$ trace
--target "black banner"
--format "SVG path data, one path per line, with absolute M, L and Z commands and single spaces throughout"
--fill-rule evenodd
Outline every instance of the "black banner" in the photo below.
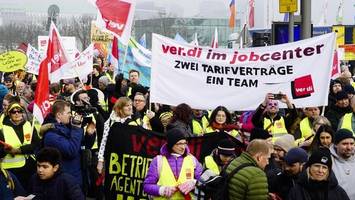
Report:
M 147 195 L 143 191 L 143 182 L 153 157 L 159 154 L 161 146 L 166 142 L 165 134 L 153 132 L 140 127 L 123 125 L 118 123 L 116 123 L 111 127 L 106 146 L 105 157 L 105 196 L 106 200 L 137 199 L 148 199 Z M 188 138 L 190 152 L 202 163 L 205 156 L 209 155 L 214 148 L 216 148 L 219 141 L 225 138 L 229 138 L 235 141 L 241 145 L 239 141 L 235 139 L 223 132 L 219 132 L 197 137 Z

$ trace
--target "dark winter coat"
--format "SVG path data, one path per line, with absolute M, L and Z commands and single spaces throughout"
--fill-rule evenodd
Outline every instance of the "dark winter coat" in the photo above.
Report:
M 33 175 L 32 180 L 31 178 L 29 193 L 35 195 L 35 198 L 32 200 L 84 200 L 85 198 L 82 191 L 80 187 L 72 176 L 68 174 L 63 172 L 60 169 L 50 180 L 41 180 L 37 174 Z
M 314 181 L 308 178 L 307 170 L 304 170 L 300 176 L 295 187 L 292 188 L 288 196 L 288 200 L 349 200 L 348 196 L 342 187 L 340 187 L 336 178 L 333 172 L 331 170 L 328 180 L 324 181 Z

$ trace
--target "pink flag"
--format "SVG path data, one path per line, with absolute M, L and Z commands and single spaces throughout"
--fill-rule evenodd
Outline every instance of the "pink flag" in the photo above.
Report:
M 114 65 L 115 71 L 116 72 L 118 68 L 118 60 L 119 56 L 118 47 L 118 41 L 117 37 L 114 37 L 113 41 L 112 42 L 111 53 L 110 58 L 110 62 L 113 67 Z
M 333 56 L 332 74 L 331 75 L 332 78 L 337 78 L 340 74 L 341 70 L 340 72 L 340 63 L 339 65 L 340 61 L 339 63 L 338 51 L 336 49 Z
M 249 28 L 253 28 L 254 26 L 254 7 L 255 3 L 254 0 L 249 0 L 249 21 L 248 19 L 249 23 Z
M 133 0 L 95 0 L 95 4 L 99 12 L 97 18 L 96 23 L 101 29 L 106 30 L 110 32 L 116 36 L 124 45 L 128 45 L 129 39 L 131 35 L 131 31 L 136 2 Z
M 211 47 L 214 48 L 218 48 L 218 32 L 216 27 L 215 29 L 214 36 L 212 38 Z

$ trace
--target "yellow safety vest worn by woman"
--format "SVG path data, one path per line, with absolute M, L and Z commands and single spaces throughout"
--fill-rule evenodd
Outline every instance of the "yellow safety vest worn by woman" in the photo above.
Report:
M 176 179 L 168 162 L 167 158 L 164 156 L 162 156 L 162 160 L 161 158 L 162 164 L 159 179 L 157 184 L 161 186 L 177 186 L 187 181 L 195 179 L 194 178 L 194 170 L 195 166 L 192 155 L 189 155 L 184 158 L 183 162 L 178 179 L 176 181 Z M 177 200 L 181 200 L 185 199 L 181 192 L 175 192 L 173 196 L 169 198 L 161 197 L 157 197 L 152 199 L 162 200 L 163 199 Z
M 24 145 L 31 144 L 32 136 L 32 130 L 31 125 L 29 122 L 25 122 L 23 126 L 24 141 L 21 143 L 19 138 L 16 133 L 12 127 L 7 125 L 3 125 L 3 131 L 4 135 L 5 143 L 9 144 L 11 147 L 15 148 L 19 148 Z M 2 165 L 4 169 L 16 168 L 20 168 L 24 166 L 26 162 L 26 160 L 25 155 L 19 154 L 13 156 L 9 154 L 7 154 L 2 162 Z

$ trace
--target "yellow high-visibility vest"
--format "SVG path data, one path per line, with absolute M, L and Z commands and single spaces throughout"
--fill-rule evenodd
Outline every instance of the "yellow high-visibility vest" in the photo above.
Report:
M 217 174 L 220 174 L 220 172 L 219 168 L 217 164 L 214 160 L 212 156 L 206 156 L 205 159 L 205 164 L 206 168 L 212 170 L 215 174 L 219 175 Z
M 159 176 L 159 179 L 157 183 L 160 186 L 177 186 L 187 181 L 195 179 L 194 178 L 194 172 L 195 164 L 192 156 L 191 155 L 187 155 L 184 159 L 182 165 L 179 176 L 177 180 L 176 179 L 166 157 L 164 156 L 161 157 L 162 164 Z M 156 197 L 152 199 L 164 200 L 162 199 L 177 200 L 184 200 L 184 196 L 181 192 L 177 191 L 170 198 L 162 197 Z
M 300 123 L 300 127 L 301 135 L 302 138 L 307 138 L 312 135 L 312 129 L 310 121 L 308 117 L 307 117 L 303 119 L 302 119 Z
M 2 129 L 3 125 L 4 117 L 5 119 L 5 114 L 3 113 L 1 113 L 0 118 L 0 129 Z
M 15 131 L 12 127 L 7 125 L 3 125 L 3 130 L 5 142 L 6 143 L 10 145 L 14 148 L 18 148 L 24 145 L 31 144 L 32 136 L 32 132 L 31 123 L 27 121 L 23 126 L 23 128 L 24 140 L 22 144 L 20 140 L 18 137 Z M 2 162 L 2 166 L 4 169 L 19 168 L 23 167 L 25 165 L 26 161 L 25 155 L 17 155 L 13 156 L 9 154 L 7 154 Z
M 285 122 L 283 117 L 282 116 L 279 120 L 275 120 L 273 125 L 271 121 L 271 120 L 265 117 L 264 120 L 264 130 L 268 131 L 273 137 L 277 137 L 288 133 L 286 127 Z
M 201 135 L 204 134 L 207 127 L 209 123 L 207 118 L 205 117 L 207 116 L 203 116 L 201 120 L 201 124 L 202 123 L 201 125 L 197 120 L 193 119 L 192 121 L 192 125 L 193 133 L 197 135 Z
M 237 137 L 239 134 L 240 133 L 236 130 L 234 129 L 230 131 L 225 131 L 225 132 L 234 137 Z M 219 132 L 219 131 L 218 129 L 214 129 L 210 126 L 209 125 L 206 129 L 205 133 L 206 131 L 206 133 Z
M 352 125 L 352 119 L 353 113 L 346 113 L 343 117 L 342 123 L 340 127 L 342 128 L 340 129 L 347 129 L 354 133 Z

